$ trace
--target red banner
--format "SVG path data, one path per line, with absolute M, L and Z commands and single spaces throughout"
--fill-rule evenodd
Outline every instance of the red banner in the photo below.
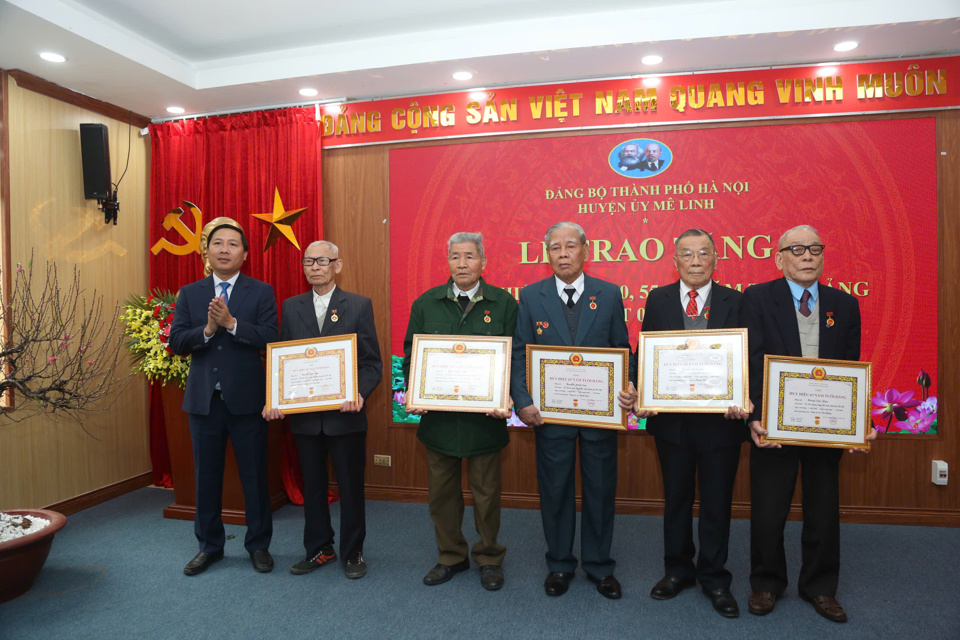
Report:
M 674 237 L 693 226 L 712 232 L 720 257 L 715 280 L 738 289 L 779 277 L 773 257 L 781 234 L 798 223 L 817 227 L 826 246 L 826 267 L 820 283 L 847 291 L 859 298 L 863 317 L 862 360 L 874 362 L 873 390 L 922 393 L 916 382 L 921 369 L 930 375 L 929 395 L 937 392 L 937 215 L 934 119 L 893 120 L 651 132 L 650 136 L 598 135 L 398 149 L 390 152 L 391 276 L 391 352 L 400 356 L 411 302 L 428 288 L 447 280 L 446 241 L 454 231 L 482 231 L 488 260 L 486 279 L 517 294 L 520 287 L 551 275 L 542 244 L 544 231 L 556 221 L 571 220 L 583 225 L 590 243 L 589 274 L 621 285 L 634 347 L 648 291 L 678 279 L 672 260 Z M 929 431 L 937 427 L 928 421 L 891 429 Z M 656 168 L 650 167 L 646 151 L 657 151 Z
M 552 130 L 645 126 L 710 121 L 802 117 L 950 108 L 960 107 L 960 57 L 937 58 L 782 68 L 774 68 L 600 80 L 409 97 L 322 107 L 320 113 L 324 148 L 354 145 Z

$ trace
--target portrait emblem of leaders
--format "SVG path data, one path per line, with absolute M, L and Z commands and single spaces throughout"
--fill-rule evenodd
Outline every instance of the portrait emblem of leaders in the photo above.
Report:
M 611 152 L 608 158 L 610 167 L 620 175 L 633 178 L 645 178 L 657 175 L 670 166 L 673 159 L 672 153 L 668 146 L 659 141 L 648 139 L 633 139 L 617 145 Z

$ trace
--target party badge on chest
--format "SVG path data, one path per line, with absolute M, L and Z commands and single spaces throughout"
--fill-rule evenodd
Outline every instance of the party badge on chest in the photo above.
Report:
M 589 297 L 590 301 L 589 308 L 592 310 L 597 310 L 596 297 L 594 296 Z
M 834 312 L 826 312 L 827 319 L 826 322 L 827 327 L 830 327 L 834 326 L 835 322 L 833 318 Z
M 331 312 L 331 321 L 334 322 L 338 322 L 338 320 L 337 309 L 333 309 Z
M 484 310 L 484 317 L 483 321 L 488 324 L 491 323 L 490 311 L 488 310 Z

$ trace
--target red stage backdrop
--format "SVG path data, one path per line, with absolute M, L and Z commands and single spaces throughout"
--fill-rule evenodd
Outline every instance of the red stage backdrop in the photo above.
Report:
M 915 399 L 922 399 L 917 380 L 921 369 L 929 374 L 932 400 L 912 412 L 925 411 L 923 420 L 893 422 L 890 430 L 934 432 L 937 349 L 937 214 L 934 119 L 893 120 L 646 132 L 399 149 L 390 152 L 391 282 L 391 353 L 400 357 L 411 303 L 424 290 L 447 280 L 446 241 L 454 231 L 482 231 L 488 259 L 485 279 L 518 295 L 519 288 L 552 274 L 543 249 L 543 234 L 551 224 L 566 219 L 583 225 L 590 243 L 589 274 L 621 285 L 634 348 L 648 290 L 679 279 L 672 262 L 674 238 L 688 228 L 699 227 L 713 234 L 720 257 L 715 279 L 736 289 L 780 277 L 773 258 L 781 234 L 798 223 L 817 227 L 826 246 L 823 284 L 848 291 L 859 298 L 863 319 L 862 360 L 874 362 L 873 392 L 915 392 Z M 664 166 L 653 172 L 636 168 L 629 145 L 659 145 Z M 395 420 L 406 416 L 395 404 Z
M 242 272 L 273 285 L 279 308 L 284 299 L 308 289 L 300 265 L 301 251 L 282 236 L 265 253 L 264 248 L 271 226 L 252 214 L 275 213 L 275 195 L 278 191 L 285 211 L 307 208 L 291 226 L 301 248 L 322 237 L 321 137 L 313 108 L 296 108 L 172 122 L 150 126 L 152 149 L 150 211 L 150 287 L 174 291 L 204 275 L 200 255 L 184 245 L 195 246 L 204 224 L 221 215 L 239 221 L 249 241 L 249 255 Z M 151 444 L 155 481 L 169 481 L 169 461 L 164 434 L 158 388 L 154 388 L 151 405 Z M 296 455 L 291 441 L 284 453 L 284 486 L 295 502 L 301 493 L 296 487 Z M 193 202 L 203 214 L 197 225 L 190 210 L 180 215 L 178 223 L 162 225 L 167 214 L 177 207 L 188 209 L 181 201 Z

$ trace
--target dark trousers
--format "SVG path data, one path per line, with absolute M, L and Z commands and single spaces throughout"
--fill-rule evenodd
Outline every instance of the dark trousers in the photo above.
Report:
M 581 536 L 581 560 L 584 570 L 596 579 L 614 574 L 615 562 L 610 556 L 613 534 L 617 469 L 617 432 L 613 430 L 577 427 L 564 425 L 547 424 L 535 428 L 537 471 L 543 527 L 548 549 L 546 557 L 549 572 L 574 572 L 577 565 L 577 558 L 572 554 L 576 528 L 575 468 L 577 448 L 579 442 L 582 489 Z
M 698 447 L 694 438 L 690 437 L 685 447 L 660 438 L 655 439 L 660 462 L 665 494 L 664 527 L 664 555 L 665 575 L 684 580 L 699 579 L 701 586 L 710 591 L 722 588 L 730 589 L 732 574 L 725 568 L 728 552 L 732 496 L 740 452 L 739 443 L 717 448 Z M 693 509 L 696 486 L 700 488 L 700 506 L 698 524 L 698 534 L 700 549 L 696 565 L 693 560 L 696 550 L 693 538 Z
M 364 479 L 366 456 L 366 431 L 341 435 L 295 435 L 304 484 L 304 545 L 307 557 L 313 557 L 321 548 L 334 543 L 334 533 L 331 522 L 328 494 L 329 477 L 327 463 L 328 455 L 332 462 L 338 485 L 341 516 L 339 554 L 344 561 L 362 552 L 366 532 L 365 519 Z
M 785 446 L 780 449 L 763 449 L 751 446 L 751 587 L 753 591 L 767 591 L 779 596 L 784 592 L 788 583 L 784 543 L 784 529 L 799 471 L 801 475 L 803 523 L 801 538 L 802 563 L 798 583 L 799 592 L 809 597 L 836 595 L 839 572 L 839 464 L 843 451 L 838 449 L 792 446 Z
M 431 518 L 434 524 L 438 550 L 438 563 L 446 565 L 457 564 L 467 559 L 467 543 L 462 531 L 464 502 L 461 484 L 462 468 L 462 458 L 450 456 L 426 448 L 429 471 L 429 505 Z M 497 538 L 500 529 L 501 503 L 502 450 L 486 454 L 467 457 L 468 479 L 474 503 L 474 522 L 480 540 L 472 546 L 471 557 L 478 566 L 501 565 L 507 549 L 498 543 Z
M 218 391 L 211 400 L 209 415 L 188 414 L 195 463 L 196 495 L 195 533 L 200 545 L 200 552 L 215 553 L 224 549 L 225 534 L 221 516 L 225 455 L 228 438 L 232 442 L 244 496 L 247 530 L 244 545 L 248 552 L 268 548 L 272 537 L 272 519 L 268 483 L 268 425 L 259 414 L 236 415 L 230 414 Z

